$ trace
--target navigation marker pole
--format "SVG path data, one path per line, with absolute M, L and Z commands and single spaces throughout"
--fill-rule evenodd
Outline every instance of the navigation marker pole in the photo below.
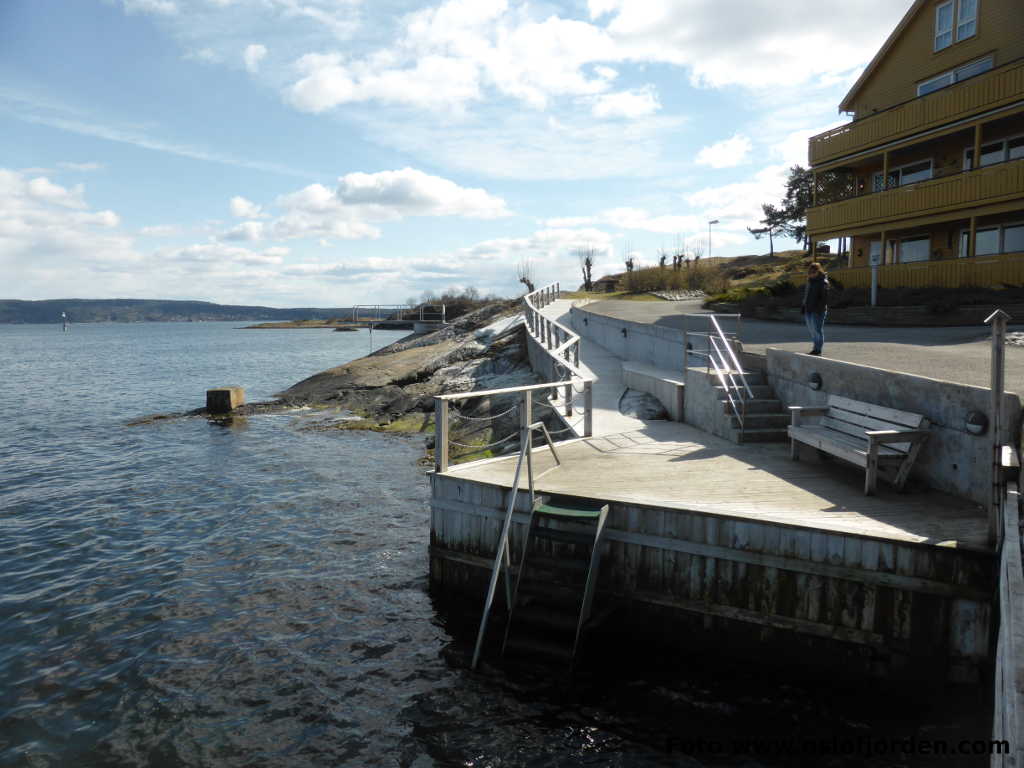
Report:
M 62 331 L 67 333 L 68 328 L 67 317 L 66 312 L 62 312 Z

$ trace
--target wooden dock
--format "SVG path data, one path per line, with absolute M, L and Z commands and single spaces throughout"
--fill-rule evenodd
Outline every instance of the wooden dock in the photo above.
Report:
M 876 671 L 897 670 L 913 662 L 930 674 L 948 674 L 952 679 L 971 680 L 989 659 L 998 561 L 987 539 L 987 516 L 976 503 L 929 491 L 898 493 L 883 484 L 874 498 L 863 495 L 863 471 L 835 462 L 820 462 L 812 449 L 794 463 L 785 444 L 737 445 L 683 424 L 651 421 L 639 430 L 579 440 L 558 446 L 562 465 L 556 468 L 547 450 L 534 451 L 537 491 L 611 503 L 598 596 L 623 605 L 641 605 L 710 622 L 739 623 L 769 634 L 818 639 L 827 655 L 836 643 L 858 647 Z M 514 469 L 515 457 L 455 466 L 432 476 L 431 578 L 435 584 L 477 595 L 494 559 Z M 516 552 L 528 517 L 522 513 L 513 518 L 512 551 Z M 528 494 L 518 494 L 518 510 L 528 512 Z

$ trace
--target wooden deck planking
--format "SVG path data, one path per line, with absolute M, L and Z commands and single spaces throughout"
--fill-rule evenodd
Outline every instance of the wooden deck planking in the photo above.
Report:
M 892 562 L 892 551 L 884 549 L 884 541 L 908 542 L 991 551 L 987 541 L 987 521 L 979 504 L 934 492 L 899 493 L 883 484 L 875 498 L 862 495 L 862 470 L 835 462 L 791 461 L 786 445 L 734 445 L 684 425 L 673 424 L 672 441 L 658 434 L 658 428 L 579 441 L 559 447 L 562 465 L 537 480 L 537 491 L 680 509 L 868 537 L 878 540 L 878 547 L 850 544 L 839 536 L 833 542 L 814 537 L 810 557 L 815 560 L 839 558 L 838 562 L 923 577 L 912 560 Z M 509 458 L 450 469 L 448 475 L 507 487 L 511 482 L 515 459 Z M 555 466 L 549 453 L 541 449 L 533 455 L 536 474 Z M 718 541 L 713 519 L 706 521 L 705 542 L 743 548 L 740 543 Z M 656 582 L 669 563 L 659 566 L 649 560 L 643 565 Z M 631 564 L 642 556 L 636 545 L 620 544 Z M 624 519 L 614 523 L 630 529 L 632 522 Z M 921 564 L 933 569 L 935 561 L 927 557 Z M 679 555 L 671 555 L 673 565 L 685 559 Z M 852 549 L 833 551 L 834 546 L 846 546 Z

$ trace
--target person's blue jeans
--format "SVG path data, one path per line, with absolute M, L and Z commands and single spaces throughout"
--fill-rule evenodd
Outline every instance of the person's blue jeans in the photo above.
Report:
M 805 314 L 805 322 L 810 333 L 814 352 L 821 352 L 824 340 L 823 328 L 827 312 L 817 313 L 809 312 Z

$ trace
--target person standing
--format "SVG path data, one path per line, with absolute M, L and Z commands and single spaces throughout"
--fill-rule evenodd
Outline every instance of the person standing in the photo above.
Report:
M 815 355 L 821 355 L 824 339 L 823 328 L 827 312 L 827 303 L 829 284 L 827 276 L 820 263 L 814 262 L 809 265 L 807 282 L 805 286 L 803 301 L 801 311 L 804 316 L 807 327 L 810 332 L 813 348 L 808 354 Z

